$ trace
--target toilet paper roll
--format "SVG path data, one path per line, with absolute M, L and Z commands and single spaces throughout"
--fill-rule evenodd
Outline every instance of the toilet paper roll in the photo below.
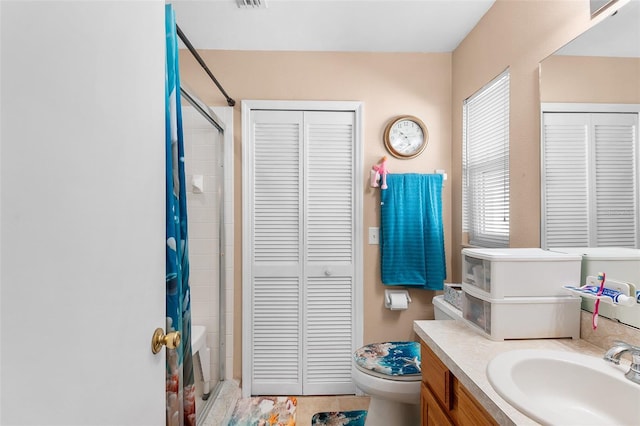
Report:
M 389 295 L 390 297 L 390 301 L 389 308 L 392 310 L 406 310 L 408 307 L 408 302 L 406 294 L 400 293 L 393 293 Z

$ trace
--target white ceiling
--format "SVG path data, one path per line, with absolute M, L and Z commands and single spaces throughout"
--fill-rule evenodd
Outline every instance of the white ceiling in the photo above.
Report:
M 633 57 L 640 57 L 640 0 L 632 0 L 620 8 L 617 13 L 608 17 L 557 51 L 556 54 L 563 55 L 592 56 Z
M 266 0 L 267 9 L 254 9 L 238 8 L 235 0 L 169 0 L 174 6 L 178 25 L 196 49 L 247 50 L 328 51 L 391 52 L 452 52 L 493 4 L 495 0 Z

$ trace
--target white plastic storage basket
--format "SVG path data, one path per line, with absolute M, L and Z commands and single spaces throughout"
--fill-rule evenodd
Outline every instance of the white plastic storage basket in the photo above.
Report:
M 452 284 L 444 283 L 444 300 L 452 305 L 456 308 L 460 310 L 461 308 L 461 292 L 462 294 L 461 284 Z
M 462 250 L 463 264 L 462 278 L 463 283 L 480 291 L 484 298 L 498 299 L 510 297 L 532 296 L 530 297 L 567 296 L 562 286 L 567 285 L 579 286 L 582 256 L 575 254 L 562 253 L 534 248 L 471 249 L 466 248 Z
M 578 339 L 580 335 L 580 312 L 581 298 L 572 296 L 536 297 L 511 297 L 503 299 L 484 299 L 471 288 L 463 284 L 462 303 L 462 312 L 464 320 L 475 330 L 492 340 L 555 338 L 571 338 Z

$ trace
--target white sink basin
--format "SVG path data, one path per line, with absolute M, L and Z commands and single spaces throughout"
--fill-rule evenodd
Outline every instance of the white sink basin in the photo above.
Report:
M 487 377 L 498 394 L 515 407 L 534 420 L 543 424 L 554 425 L 640 425 L 640 385 L 634 383 L 624 377 L 625 367 L 615 365 L 597 357 L 569 352 L 546 350 L 517 350 L 503 353 L 495 357 L 487 366 Z

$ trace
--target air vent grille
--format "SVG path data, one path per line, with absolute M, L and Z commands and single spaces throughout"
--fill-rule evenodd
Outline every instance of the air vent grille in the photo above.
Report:
M 254 8 L 252 9 L 261 8 L 267 8 L 267 1 L 265 0 L 236 0 L 237 6 L 240 8 Z

